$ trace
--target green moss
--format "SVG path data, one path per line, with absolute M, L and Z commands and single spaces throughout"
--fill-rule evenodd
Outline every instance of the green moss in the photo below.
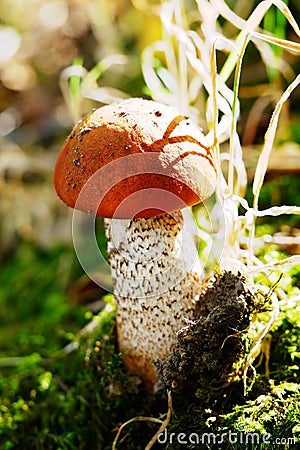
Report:
M 66 282 L 73 283 L 60 260 L 62 254 L 74 257 L 69 249 L 56 248 L 45 251 L 23 242 L 16 253 L 6 260 L 1 275 L 0 294 L 1 304 L 0 413 L 0 449 L 56 449 L 96 449 L 110 450 L 119 425 L 139 415 L 164 419 L 167 411 L 166 391 L 163 387 L 152 396 L 146 395 L 138 379 L 127 374 L 116 346 L 113 296 L 105 296 L 106 307 L 98 314 L 93 314 L 86 305 L 71 305 L 65 300 Z M 274 444 L 261 443 L 265 433 L 270 433 L 272 440 L 294 438 L 299 440 L 300 403 L 299 346 L 300 339 L 299 268 L 285 269 L 280 282 L 279 293 L 288 295 L 280 300 L 280 313 L 273 328 L 264 340 L 262 358 L 258 357 L 254 362 L 256 373 L 249 366 L 247 386 L 253 385 L 245 397 L 243 380 L 239 379 L 226 387 L 215 390 L 203 378 L 201 386 L 192 386 L 183 393 L 173 393 L 173 412 L 171 421 L 167 428 L 167 442 L 155 447 L 169 449 L 217 448 L 212 439 L 223 439 L 220 448 L 240 449 L 249 448 L 274 449 Z M 123 429 L 117 448 L 122 450 L 143 449 L 160 426 L 147 421 L 132 423 Z M 236 432 L 240 439 L 247 432 L 259 436 L 260 444 L 231 443 L 230 438 Z M 188 436 L 195 432 L 203 442 L 180 444 L 177 439 L 180 432 Z M 279 271 L 271 277 L 271 285 L 279 279 Z M 259 257 L 268 259 L 268 253 L 265 249 Z

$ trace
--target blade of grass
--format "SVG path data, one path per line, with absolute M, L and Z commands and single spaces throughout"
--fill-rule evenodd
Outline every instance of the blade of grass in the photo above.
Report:
M 259 157 L 254 177 L 252 190 L 254 197 L 253 201 L 253 205 L 254 209 L 258 209 L 258 201 L 260 192 L 264 179 L 267 169 L 269 159 L 272 149 L 278 124 L 279 116 L 283 106 L 290 96 L 292 92 L 300 83 L 300 75 L 298 75 L 285 91 L 276 106 L 269 124 L 267 132 L 266 132 L 264 145 Z
M 250 33 L 250 35 L 266 42 L 273 44 L 293 53 L 300 53 L 300 44 L 289 40 L 277 38 L 278 37 L 271 36 L 265 33 L 255 32 L 254 31 Z
M 83 66 L 83 60 L 80 58 L 76 58 L 72 65 L 63 70 L 60 76 L 59 83 L 65 102 L 69 110 L 73 120 L 73 123 L 77 123 L 82 116 L 82 105 L 81 86 L 81 82 L 88 72 Z
M 263 264 L 259 266 L 254 266 L 247 270 L 248 273 L 257 273 L 268 270 L 280 269 L 280 268 L 288 266 L 292 267 L 300 264 L 300 255 L 294 255 L 289 257 L 282 260 L 275 261 L 265 264 Z
M 171 105 L 174 105 L 174 93 L 169 92 L 157 73 L 158 67 L 162 63 L 159 59 L 155 57 L 156 53 L 166 57 L 168 49 L 166 42 L 162 41 L 157 41 L 152 45 L 145 49 L 142 55 L 142 69 L 144 78 L 153 98 L 154 99 L 163 103 Z
M 229 152 L 230 156 L 228 172 L 228 187 L 229 195 L 233 195 L 234 191 L 234 171 L 235 151 L 235 142 L 238 138 L 237 133 L 238 104 L 238 94 L 240 82 L 242 65 L 243 57 L 247 47 L 249 40 L 249 36 L 250 35 L 246 34 L 240 51 L 238 55 L 236 67 L 235 72 L 233 92 L 232 117 L 231 129 L 229 146 L 230 146 Z
M 178 58 L 177 56 L 178 62 L 178 110 L 183 114 L 188 114 L 189 110 L 189 101 L 187 93 L 188 91 L 188 72 L 187 68 L 186 47 L 185 43 L 182 40 L 178 39 Z M 181 0 L 176 0 L 175 5 L 174 16 L 176 24 L 180 30 L 184 30 L 186 28 L 185 13 L 184 6 Z
M 264 145 L 259 157 L 254 176 L 252 191 L 253 193 L 253 208 L 256 212 L 257 215 L 259 197 L 261 189 L 267 169 L 269 159 L 272 149 L 278 124 L 279 116 L 282 108 L 285 102 L 289 97 L 292 92 L 300 83 L 300 75 L 298 75 L 295 80 L 291 83 L 281 97 L 275 108 L 266 133 Z M 255 216 L 253 216 L 249 226 L 249 242 L 248 246 L 250 254 L 250 262 L 249 267 L 251 270 L 254 251 L 255 229 Z
M 253 32 L 256 27 L 260 24 L 263 18 L 271 6 L 274 5 L 282 12 L 294 30 L 297 35 L 300 36 L 300 30 L 298 25 L 291 12 L 285 3 L 281 0 L 264 0 L 258 5 L 247 20 L 243 23 L 243 27 L 236 41 L 236 45 L 239 49 L 242 47 L 246 34 Z M 231 74 L 234 69 L 235 65 L 237 61 L 237 55 L 235 52 L 231 52 L 226 61 L 222 69 L 221 73 L 222 79 L 227 80 Z M 227 13 L 223 15 L 227 20 L 231 21 L 232 16 L 230 13 L 227 17 L 228 12 L 226 8 Z M 213 0 L 219 3 L 225 3 L 221 0 Z

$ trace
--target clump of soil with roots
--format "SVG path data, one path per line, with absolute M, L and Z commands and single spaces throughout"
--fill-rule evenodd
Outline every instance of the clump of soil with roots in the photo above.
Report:
M 177 341 L 169 355 L 155 362 L 160 381 L 169 389 L 179 392 L 192 388 L 199 389 L 209 386 L 213 388 L 220 388 L 229 383 L 241 378 L 256 357 L 255 350 L 267 330 L 264 325 L 263 330 L 259 329 L 262 325 L 259 320 L 259 313 L 266 312 L 270 307 L 267 297 L 258 292 L 252 292 L 247 286 L 245 279 L 242 275 L 227 271 L 215 275 L 199 298 L 198 307 L 193 321 L 188 321 L 186 326 L 177 332 Z

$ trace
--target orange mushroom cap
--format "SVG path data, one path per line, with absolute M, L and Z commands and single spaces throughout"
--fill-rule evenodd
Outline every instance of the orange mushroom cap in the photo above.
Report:
M 204 137 L 198 127 L 193 125 L 190 118 L 180 115 L 173 108 L 154 101 L 137 98 L 132 98 L 99 108 L 88 115 L 76 125 L 64 144 L 58 156 L 54 172 L 54 184 L 57 194 L 68 206 L 104 217 L 117 218 L 150 217 L 169 212 L 199 203 L 212 194 L 216 184 L 216 174 L 214 162 L 209 148 L 204 145 Z

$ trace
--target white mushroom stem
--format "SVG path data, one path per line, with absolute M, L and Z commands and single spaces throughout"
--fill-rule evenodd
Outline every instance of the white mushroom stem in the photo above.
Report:
M 176 211 L 175 213 L 162 215 L 146 219 L 120 220 L 105 219 L 105 223 L 109 258 L 114 287 L 114 292 L 117 303 L 117 328 L 119 347 L 124 353 L 124 362 L 130 372 L 140 376 L 148 387 L 152 387 L 156 379 L 155 368 L 153 360 L 163 357 L 170 353 L 172 345 L 175 341 L 177 331 L 186 324 L 186 319 L 192 319 L 196 303 L 201 287 L 202 269 L 199 262 L 194 236 L 194 229 L 191 233 L 191 217 L 188 211 Z

